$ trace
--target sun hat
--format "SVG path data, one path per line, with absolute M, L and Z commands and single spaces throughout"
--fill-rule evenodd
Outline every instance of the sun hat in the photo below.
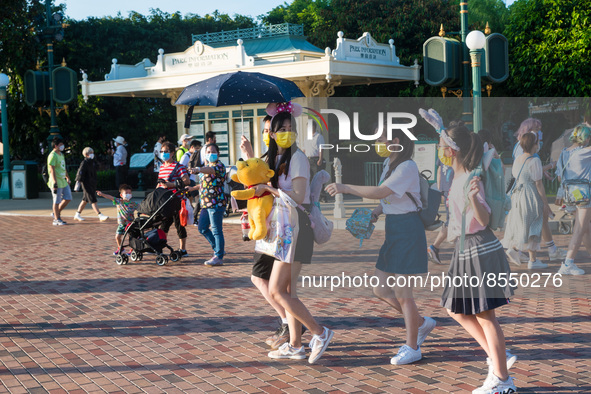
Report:
M 112 140 L 122 145 L 127 145 L 126 141 L 125 140 L 122 136 L 117 136 L 117 138 L 115 138 Z

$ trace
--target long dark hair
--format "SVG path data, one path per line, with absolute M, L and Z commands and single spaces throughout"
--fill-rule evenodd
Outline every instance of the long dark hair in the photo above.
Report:
M 459 122 L 457 126 L 450 128 L 446 130 L 447 135 L 453 140 L 460 150 L 456 151 L 457 159 L 464 168 L 468 171 L 472 171 L 480 164 L 484 151 L 483 143 L 480 137 L 476 134 L 472 132 L 464 126 L 463 122 Z
M 286 149 L 279 162 L 279 163 L 276 162 L 278 146 L 275 140 L 271 137 L 268 152 L 267 150 L 266 160 L 270 168 L 274 170 L 276 169 L 275 174 L 271 180 L 272 185 L 274 188 L 278 188 L 278 179 L 280 175 L 288 176 L 292 154 L 292 153 L 296 153 L 299 148 L 296 143 Z M 271 123 L 271 131 L 275 133 L 281 128 L 285 120 L 290 120 L 292 128 L 291 132 L 297 132 L 296 125 L 290 113 L 282 112 L 273 117 Z
M 387 179 L 397 167 L 397 166 L 406 161 L 412 159 L 414 152 L 414 141 L 409 138 L 402 130 L 398 129 L 394 129 L 392 132 L 392 140 L 399 138 L 399 143 L 402 147 L 402 151 L 398 152 L 394 160 L 392 160 L 389 164 L 388 170 L 384 179 Z

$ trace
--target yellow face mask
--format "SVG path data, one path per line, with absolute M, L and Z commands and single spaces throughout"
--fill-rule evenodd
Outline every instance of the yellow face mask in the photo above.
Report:
M 263 134 L 263 141 L 266 146 L 269 147 L 270 139 L 270 134 L 267 132 Z
M 374 144 L 376 153 L 381 157 L 385 158 L 390 156 L 391 152 L 387 149 L 387 145 L 385 143 L 381 142 L 377 142 Z
M 438 157 L 442 164 L 447 166 L 451 166 L 452 164 L 452 157 L 449 157 L 445 156 L 444 152 L 446 148 L 439 148 L 438 151 Z
M 296 142 L 297 138 L 297 133 L 293 132 L 282 132 L 274 134 L 276 135 L 275 139 L 278 146 L 282 148 L 286 149 L 290 147 Z

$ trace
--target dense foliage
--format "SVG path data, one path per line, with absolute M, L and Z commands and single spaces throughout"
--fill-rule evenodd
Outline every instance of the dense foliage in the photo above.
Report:
M 343 31 L 346 37 L 358 37 L 366 31 L 381 43 L 393 38 L 402 64 L 411 65 L 416 58 L 422 64 L 422 45 L 425 40 L 437 34 L 442 23 L 447 33 L 459 30 L 459 0 L 294 0 L 269 11 L 257 21 L 241 15 L 230 16 L 216 12 L 204 16 L 171 14 L 155 9 L 147 16 L 132 12 L 127 16 L 92 18 L 79 21 L 66 19 L 69 24 L 63 41 L 55 43 L 55 62 L 59 64 L 63 57 L 69 67 L 77 71 L 85 70 L 92 81 L 102 80 L 109 71 L 112 58 L 117 58 L 120 64 L 134 64 L 146 57 L 155 62 L 158 49 L 163 48 L 167 52 L 184 51 L 191 43 L 191 34 L 250 27 L 260 23 L 302 23 L 310 42 L 321 48 L 334 48 L 338 30 Z M 508 81 L 493 92 L 510 96 L 589 96 L 591 92 L 591 68 L 587 67 L 591 42 L 591 0 L 518 0 L 507 10 L 502 0 L 470 0 L 470 28 L 483 28 L 488 20 L 493 32 L 502 32 L 509 38 L 511 75 Z M 27 69 L 35 69 L 37 62 L 46 67 L 45 41 L 41 33 L 45 20 L 45 3 L 38 0 L 3 0 L 0 9 L 0 70 L 10 76 L 9 95 L 9 122 L 11 130 L 11 151 L 14 158 L 42 159 L 41 149 L 46 143 L 49 127 L 49 115 L 24 105 L 22 76 Z M 137 152 L 145 142 L 151 147 L 158 133 L 165 132 L 173 141 L 176 134 L 176 114 L 168 99 L 91 97 L 86 104 L 80 96 L 77 102 L 58 115 L 58 125 L 71 150 L 70 164 L 75 165 L 84 146 L 93 146 L 107 167 L 108 163 L 107 151 L 112 138 L 120 134 L 130 142 L 130 151 Z M 440 96 L 439 90 L 423 83 L 417 88 L 411 83 L 387 84 L 338 88 L 338 96 Z M 61 6 L 52 8 L 54 12 L 60 11 Z

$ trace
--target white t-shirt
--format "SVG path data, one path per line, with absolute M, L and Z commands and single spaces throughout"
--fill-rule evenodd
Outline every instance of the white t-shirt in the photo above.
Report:
M 155 156 L 160 157 L 160 152 L 162 145 L 160 142 L 157 142 L 154 147 L 154 151 L 153 152 Z M 161 163 L 160 161 L 155 159 L 154 162 L 154 172 L 158 173 L 160 169 Z
M 189 163 L 192 153 L 189 151 L 187 151 L 182 157 L 180 161 L 178 162 L 182 165 L 183 165 L 188 168 Z M 197 182 L 196 176 L 195 174 L 190 174 L 190 180 Z
M 292 179 L 302 177 L 306 178 L 306 190 L 303 204 L 310 204 L 310 167 L 309 162 L 306 156 L 299 148 L 295 153 L 292 154 L 289 170 L 287 176 L 283 173 L 278 179 L 278 185 L 281 190 L 288 192 L 293 190 Z M 277 155 L 276 159 L 276 163 L 279 164 L 282 155 Z
M 317 132 L 313 134 L 312 139 L 305 141 L 304 149 L 307 157 L 319 157 L 320 145 L 325 143 L 324 139 L 321 133 Z
M 384 179 L 388 171 L 390 159 L 388 157 L 384 162 L 384 166 L 379 185 L 387 187 L 394 192 L 387 197 L 380 200 L 384 214 L 403 214 L 417 211 L 417 207 L 405 192 L 409 192 L 414 197 L 420 208 L 422 206 L 421 202 L 420 193 L 419 172 L 418 167 L 414 161 L 408 160 L 398 165 L 388 178 Z

